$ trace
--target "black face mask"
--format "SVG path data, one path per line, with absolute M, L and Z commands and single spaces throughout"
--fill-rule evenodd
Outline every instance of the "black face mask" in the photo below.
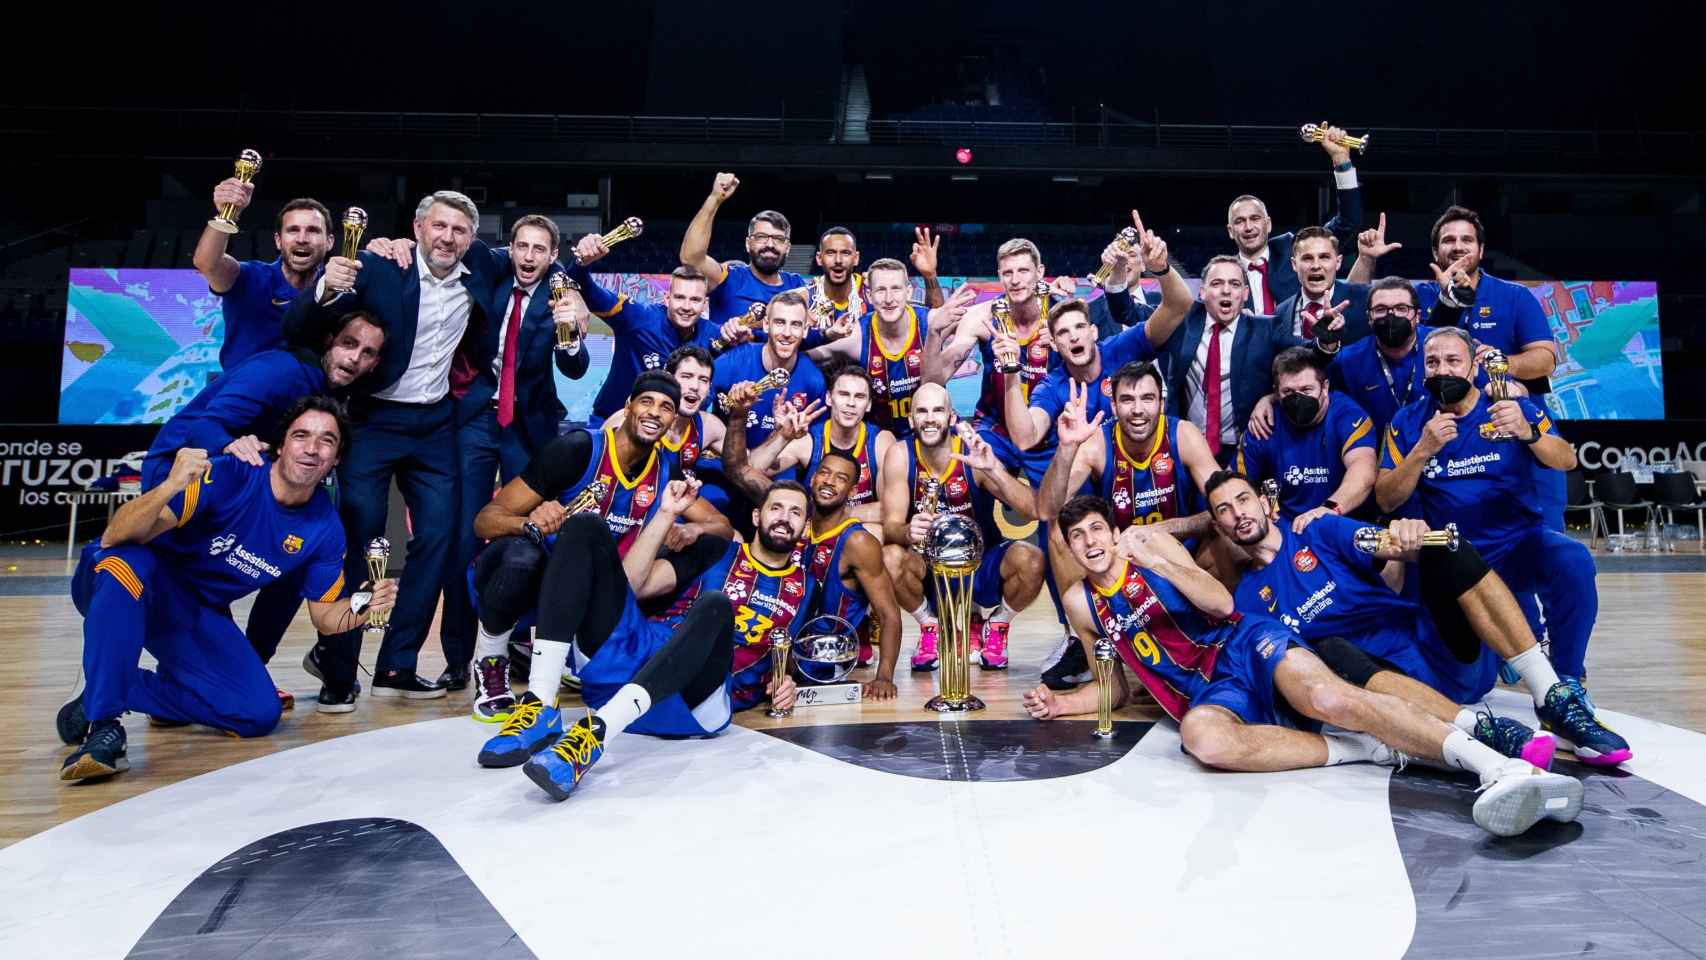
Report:
M 1298 427 L 1308 427 L 1313 423 L 1320 409 L 1320 403 L 1316 398 L 1299 393 L 1292 393 L 1281 398 L 1280 405 L 1283 414 L 1290 423 Z
M 1412 329 L 1409 320 L 1395 315 L 1388 315 L 1374 320 L 1372 326 L 1377 340 L 1381 345 L 1394 349 L 1402 346 L 1412 337 Z
M 1462 400 L 1470 391 L 1471 383 L 1467 378 L 1451 375 L 1436 375 L 1427 377 L 1424 381 L 1424 386 L 1437 402 L 1443 406 L 1453 405 Z

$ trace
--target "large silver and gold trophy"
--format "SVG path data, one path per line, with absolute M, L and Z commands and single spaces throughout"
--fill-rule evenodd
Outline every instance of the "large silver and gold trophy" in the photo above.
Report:
M 938 694 L 927 701 L 925 708 L 940 712 L 967 712 L 983 709 L 985 704 L 969 692 L 972 598 L 972 584 L 984 551 L 981 534 L 972 520 L 959 514 L 942 514 L 934 520 L 927 535 L 924 552 L 934 587 L 940 634 Z
M 243 149 L 234 165 L 234 175 L 237 180 L 246 184 L 252 182 L 262 165 L 261 155 L 253 149 Z M 227 203 L 221 206 L 216 218 L 210 220 L 208 225 L 217 231 L 228 234 L 238 233 L 235 205 Z
M 365 210 L 359 207 L 351 206 L 344 212 L 341 223 L 341 244 L 340 253 L 343 258 L 353 260 L 357 259 L 361 246 L 361 241 L 368 225 L 369 219 Z
M 1114 736 L 1113 719 L 1115 672 L 1117 665 L 1115 648 L 1111 641 L 1104 637 L 1094 643 L 1094 664 L 1095 677 L 1098 684 L 1098 707 L 1097 724 L 1091 736 L 1100 739 L 1109 739 Z
M 367 546 L 365 553 L 370 582 L 376 587 L 386 577 L 391 547 L 389 540 L 381 536 L 371 540 Z M 382 632 L 386 629 L 389 611 L 382 611 L 369 607 L 367 632 Z

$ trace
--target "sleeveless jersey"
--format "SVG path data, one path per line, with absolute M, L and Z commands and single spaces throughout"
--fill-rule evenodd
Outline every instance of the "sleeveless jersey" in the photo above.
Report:
M 890 430 L 898 439 L 910 436 L 911 428 L 909 419 L 913 395 L 922 381 L 922 349 L 928 330 L 927 319 L 919 316 L 915 305 L 907 304 L 905 321 L 908 331 L 900 346 L 891 353 L 880 340 L 876 313 L 869 313 L 860 320 L 861 349 L 860 362 L 872 381 L 872 404 L 868 419 L 879 427 Z
M 809 532 L 805 559 L 808 571 L 818 587 L 816 613 L 835 615 L 845 620 L 854 628 L 858 628 L 865 617 L 868 609 L 868 599 L 858 590 L 845 585 L 840 571 L 843 549 L 850 535 L 863 529 L 859 521 L 850 517 L 835 527 L 820 534 Z
M 1127 564 L 1115 586 L 1106 592 L 1086 579 L 1082 585 L 1100 636 L 1109 639 L 1149 693 L 1175 721 L 1181 719 L 1194 699 L 1210 684 L 1227 631 L 1207 619 L 1171 583 L 1153 572 L 1145 573 L 1134 564 Z
M 672 443 L 667 432 L 659 441 L 660 457 L 667 462 L 669 475 L 673 477 L 685 476 L 697 467 L 702 452 L 705 438 L 702 413 L 695 413 L 681 439 Z
M 934 475 L 923 461 L 920 442 L 915 437 L 908 448 L 908 486 L 911 492 L 911 504 L 908 511 L 909 518 L 918 511 L 918 505 L 924 497 L 924 483 L 933 478 L 940 484 L 939 499 L 944 513 L 954 513 L 972 517 L 984 538 L 985 549 L 991 548 L 1002 540 L 994 520 L 995 498 L 978 484 L 965 464 L 951 459 L 950 465 L 941 476 Z M 962 452 L 960 437 L 953 435 L 950 440 L 950 452 Z
M 1195 513 L 1196 488 L 1177 456 L 1177 420 L 1163 414 L 1156 425 L 1155 434 L 1147 448 L 1141 451 L 1128 448 L 1119 422 L 1110 418 L 1101 428 L 1107 453 L 1099 493 L 1113 505 L 1116 524 L 1121 530 L 1134 523 L 1150 524 Z
M 624 556 L 645 524 L 655 513 L 659 494 L 671 478 L 668 460 L 654 447 L 635 477 L 626 477 L 615 454 L 614 430 L 607 428 L 592 435 L 593 447 L 588 466 L 581 476 L 558 500 L 566 506 L 595 481 L 603 481 L 604 491 L 598 503 L 598 512 L 603 516 L 612 535 L 617 541 L 618 554 Z
M 1056 359 L 1053 349 L 1038 342 L 1041 332 L 1047 326 L 1051 302 L 1050 295 L 1039 293 L 1041 315 L 1037 328 L 1025 339 L 1020 341 L 1020 369 L 1015 375 L 996 372 L 994 356 L 990 340 L 979 340 L 978 348 L 982 367 L 982 388 L 976 407 L 977 419 L 1006 435 L 1004 404 L 1008 376 L 1018 376 L 1021 380 L 1027 403 L 1031 393 L 1047 376 Z M 995 311 L 1007 309 L 1005 295 L 995 300 L 990 323 L 999 331 L 1002 325 L 995 317 Z
M 875 500 L 879 488 L 877 477 L 878 460 L 876 446 L 878 430 L 862 421 L 858 426 L 854 443 L 850 451 L 859 463 L 859 478 L 848 498 L 848 505 L 855 506 Z M 811 442 L 811 454 L 800 481 L 809 483 L 810 477 L 814 474 L 825 451 L 833 446 L 830 439 L 831 424 L 827 420 L 808 434 Z

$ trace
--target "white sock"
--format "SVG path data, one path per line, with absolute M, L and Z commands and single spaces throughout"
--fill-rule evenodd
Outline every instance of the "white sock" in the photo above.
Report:
M 1476 712 L 1469 708 L 1461 708 L 1452 722 L 1453 726 L 1467 734 L 1473 736 L 1476 725 Z
M 1480 743 L 1461 730 L 1453 729 L 1442 744 L 1442 752 L 1446 762 L 1453 768 L 1476 773 L 1483 783 L 1492 779 L 1506 762 L 1506 758 L 1490 747 Z
M 484 626 L 480 625 L 477 631 L 476 649 L 474 655 L 476 660 L 497 656 L 508 656 L 508 642 L 513 630 L 505 630 L 498 634 L 489 633 Z
M 1019 612 L 1008 605 L 1004 598 L 1001 603 L 994 613 L 987 618 L 988 622 L 1010 623 Z
M 1325 766 L 1331 766 L 1350 763 L 1367 762 L 1372 761 L 1378 741 L 1368 735 L 1347 731 L 1324 731 L 1322 735 L 1326 743 L 1328 755 Z
M 642 686 L 629 682 L 619 689 L 605 705 L 597 710 L 595 715 L 606 723 L 606 737 L 622 732 L 648 710 L 652 704 L 651 696 Z
M 1519 674 L 1523 682 L 1528 688 L 1536 705 L 1544 705 L 1547 694 L 1560 680 L 1555 670 L 1538 643 L 1506 661 Z
M 559 641 L 544 640 L 536 635 L 533 642 L 533 654 L 530 666 L 528 689 L 548 705 L 556 706 L 558 691 L 562 681 L 562 674 L 570 656 L 571 644 Z
M 931 610 L 927 600 L 920 604 L 917 609 L 910 611 L 913 618 L 922 626 L 934 625 L 938 623 L 937 617 Z

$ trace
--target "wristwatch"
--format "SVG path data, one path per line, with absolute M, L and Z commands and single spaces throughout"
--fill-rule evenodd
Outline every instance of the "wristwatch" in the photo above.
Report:
M 522 529 L 523 535 L 535 545 L 542 545 L 543 541 L 544 535 L 538 526 L 530 520 L 524 522 Z
M 1534 445 L 1542 438 L 1543 434 L 1531 424 L 1531 436 L 1521 441 L 1526 445 Z

